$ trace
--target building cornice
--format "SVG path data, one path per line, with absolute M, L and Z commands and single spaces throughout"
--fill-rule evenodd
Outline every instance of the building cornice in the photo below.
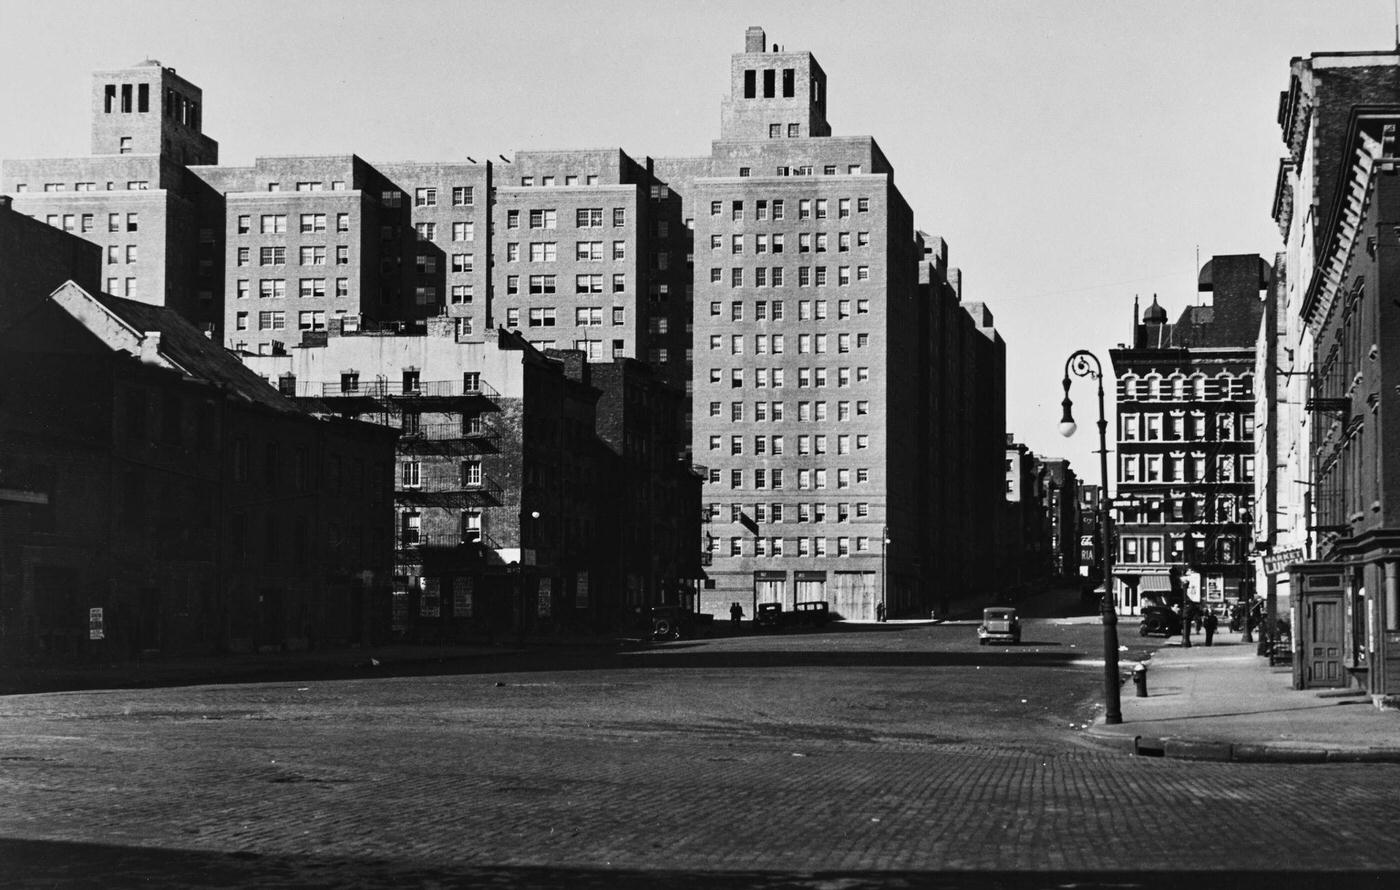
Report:
M 1346 168 L 1339 171 L 1339 182 L 1321 242 L 1320 258 L 1302 302 L 1300 316 L 1314 337 L 1318 335 L 1332 308 L 1343 285 L 1372 193 L 1372 177 L 1377 169 L 1394 170 L 1397 162 L 1396 149 L 1397 124 L 1400 120 L 1400 106 L 1360 106 L 1353 110 L 1348 126 L 1347 144 L 1351 146 Z

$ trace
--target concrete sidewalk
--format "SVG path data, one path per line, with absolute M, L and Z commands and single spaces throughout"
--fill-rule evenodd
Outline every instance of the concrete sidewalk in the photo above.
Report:
M 1190 649 L 1174 643 L 1158 650 L 1148 663 L 1147 698 L 1135 697 L 1135 685 L 1129 678 L 1122 690 L 1122 725 L 1108 726 L 1101 716 L 1088 731 L 1093 741 L 1143 756 L 1163 756 L 1187 759 L 1268 762 L 1400 762 L 1400 709 L 1379 709 L 1358 690 L 1293 690 L 1290 666 L 1271 667 L 1252 644 L 1242 643 L 1240 633 L 1218 633 L 1213 647 L 1205 647 L 1197 634 Z M 1122 663 L 1123 674 L 1130 676 L 1134 663 Z

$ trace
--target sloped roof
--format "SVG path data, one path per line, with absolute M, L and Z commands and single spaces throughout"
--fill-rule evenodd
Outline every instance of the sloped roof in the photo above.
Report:
M 159 353 L 192 377 L 212 384 L 234 397 L 278 412 L 303 413 L 292 400 L 284 396 L 227 350 L 209 338 L 173 310 L 103 294 L 88 296 L 139 333 L 160 332 Z

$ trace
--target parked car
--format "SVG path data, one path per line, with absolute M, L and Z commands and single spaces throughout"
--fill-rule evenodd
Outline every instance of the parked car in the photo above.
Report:
M 798 624 L 820 627 L 826 624 L 830 617 L 829 603 L 825 601 L 807 601 L 794 603 L 793 620 Z
M 983 610 L 983 620 L 977 629 L 980 645 L 986 645 L 990 642 L 1007 642 L 1019 645 L 1021 638 L 1021 628 L 1016 609 L 1008 607 L 988 607 Z
M 714 615 L 706 613 L 698 613 L 679 605 L 660 605 L 651 607 L 650 612 L 651 636 L 655 639 L 678 639 L 709 635 L 712 630 Z
M 1141 608 L 1141 618 L 1139 630 L 1141 636 L 1158 635 L 1166 637 L 1180 634 L 1182 627 L 1180 615 L 1168 607 L 1162 606 L 1149 606 Z
M 782 603 L 769 602 L 757 604 L 756 623 L 761 629 L 778 630 L 783 622 Z

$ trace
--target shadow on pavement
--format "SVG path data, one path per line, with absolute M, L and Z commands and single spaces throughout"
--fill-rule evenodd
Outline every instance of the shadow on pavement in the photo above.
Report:
M 873 870 L 836 872 L 639 869 L 578 866 L 514 866 L 441 864 L 304 855 L 267 855 L 167 849 L 52 841 L 0 840 L 0 862 L 6 866 L 5 886 L 19 890 L 56 887 L 89 888 L 184 888 L 327 887 L 384 888 L 469 886 L 476 888 L 623 888 L 761 888 L 919 888 L 1029 890 L 1050 887 L 1103 888 L 1133 887 L 1143 890 L 1177 890 L 1184 885 L 1199 890 L 1215 888 L 1308 890 L 1341 886 L 1366 890 L 1388 886 L 1394 875 L 1364 872 L 1327 872 L 1191 871 L 1156 873 L 1125 871 L 1080 872 L 1050 871 L 1045 872 Z

